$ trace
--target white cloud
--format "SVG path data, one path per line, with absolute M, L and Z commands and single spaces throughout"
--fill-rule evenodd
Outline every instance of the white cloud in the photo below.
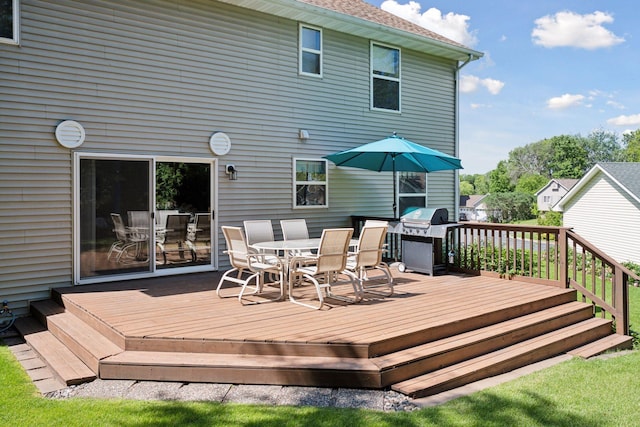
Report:
M 403 18 L 450 39 L 470 47 L 476 45 L 477 39 L 474 31 L 470 31 L 468 22 L 469 16 L 457 14 L 450 12 L 444 15 L 437 8 L 431 8 L 421 14 L 421 5 L 416 1 L 410 1 L 404 5 L 395 0 L 386 0 L 380 5 L 381 9 Z
M 460 79 L 460 93 L 469 93 L 476 92 L 479 88 L 483 87 L 487 89 L 489 93 L 493 95 L 497 95 L 501 91 L 505 84 L 505 83 L 498 80 L 493 79 L 489 78 L 481 79 L 479 77 L 471 75 L 463 75 Z
M 533 43 L 549 48 L 558 47 L 574 47 L 586 49 L 594 49 L 608 47 L 624 42 L 624 38 L 618 37 L 612 32 L 604 28 L 603 24 L 613 23 L 613 16 L 607 13 L 597 11 L 591 14 L 580 15 L 570 11 L 564 11 L 535 20 L 535 27 L 532 32 Z
M 585 98 L 583 95 L 577 94 L 563 94 L 562 96 L 550 98 L 547 102 L 547 108 L 552 109 L 563 109 L 575 106 L 580 105 Z
M 609 119 L 607 122 L 608 124 L 616 126 L 636 126 L 640 125 L 640 114 L 636 114 L 634 115 L 623 115 Z
M 618 102 L 611 100 L 610 100 L 606 102 L 607 105 L 617 109 L 624 110 L 625 108 L 626 107 L 622 104 Z

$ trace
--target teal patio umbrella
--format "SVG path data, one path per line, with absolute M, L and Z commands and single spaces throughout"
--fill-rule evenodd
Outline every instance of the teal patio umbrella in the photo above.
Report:
M 338 166 L 344 166 L 376 171 L 389 171 L 393 173 L 393 189 L 394 199 L 393 208 L 394 218 L 397 218 L 397 207 L 395 202 L 396 186 L 396 172 L 422 172 L 427 173 L 436 171 L 462 169 L 460 159 L 410 141 L 398 136 L 394 133 L 393 135 L 384 139 L 366 144 L 350 149 L 331 154 L 324 157 Z

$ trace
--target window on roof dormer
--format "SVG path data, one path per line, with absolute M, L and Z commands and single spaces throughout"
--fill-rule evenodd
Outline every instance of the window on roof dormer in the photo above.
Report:
M 0 42 L 18 44 L 18 32 L 19 15 L 18 11 L 19 9 L 18 0 L 0 0 Z
M 299 68 L 300 74 L 313 76 L 316 77 L 322 77 L 322 33 L 321 29 L 316 28 L 304 25 L 300 25 L 299 30 L 299 43 L 300 47 Z
M 400 49 L 373 43 L 371 45 L 371 109 L 377 109 L 395 111 L 400 112 Z

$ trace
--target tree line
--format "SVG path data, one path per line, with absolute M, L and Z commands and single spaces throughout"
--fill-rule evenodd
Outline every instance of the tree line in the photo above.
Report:
M 588 136 L 574 135 L 560 135 L 518 147 L 509 152 L 507 160 L 500 161 L 495 169 L 485 174 L 460 174 L 460 195 L 489 194 L 485 201 L 488 211 L 494 213 L 490 220 L 497 222 L 509 222 L 534 218 L 538 215 L 540 224 L 557 225 L 560 220 L 557 214 L 550 214 L 540 217 L 536 209 L 535 194 L 551 179 L 579 179 L 598 162 L 640 162 L 640 129 L 622 135 L 601 129 L 592 132 Z

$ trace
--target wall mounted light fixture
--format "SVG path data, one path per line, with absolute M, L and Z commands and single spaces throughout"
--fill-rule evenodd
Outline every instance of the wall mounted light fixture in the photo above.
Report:
M 228 176 L 230 181 L 231 180 L 237 180 L 237 170 L 233 164 L 227 164 L 225 167 L 225 172 Z
M 300 129 L 299 131 L 299 135 L 298 136 L 301 141 L 305 141 L 309 139 L 310 135 L 308 130 L 304 129 Z

